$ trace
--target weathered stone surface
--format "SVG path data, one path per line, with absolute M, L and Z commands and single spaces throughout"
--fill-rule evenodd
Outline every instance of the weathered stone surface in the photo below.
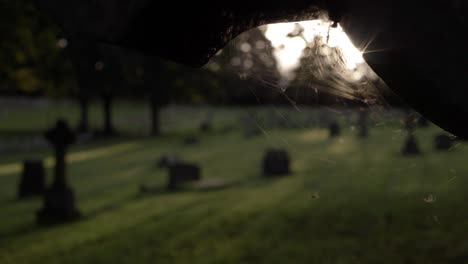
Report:
M 263 175 L 269 177 L 273 176 L 288 175 L 290 172 L 290 158 L 286 150 L 280 149 L 270 149 L 266 151 L 263 161 Z
M 44 193 L 45 187 L 45 172 L 42 160 L 26 160 L 23 164 L 23 171 L 19 185 L 18 196 L 19 198 L 23 198 L 32 196 L 41 195 Z
M 169 167 L 169 174 L 168 187 L 167 185 L 168 190 L 176 190 L 180 183 L 192 181 L 196 181 L 201 179 L 201 170 L 199 166 L 195 164 L 186 162 L 178 162 Z
M 409 134 L 406 139 L 402 149 L 401 151 L 403 155 L 420 155 L 421 153 L 421 152 L 415 137 L 413 134 Z
M 53 187 L 46 191 L 44 195 L 44 206 L 37 214 L 37 222 L 40 224 L 58 224 L 66 222 L 74 221 L 80 217 L 80 213 L 75 206 L 75 202 L 74 193 L 72 189 L 67 187 L 61 188 Z

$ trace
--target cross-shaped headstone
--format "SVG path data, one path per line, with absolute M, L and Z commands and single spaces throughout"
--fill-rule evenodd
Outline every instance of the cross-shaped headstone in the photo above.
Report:
M 69 127 L 67 123 L 63 120 L 58 120 L 56 126 L 46 132 L 45 135 L 46 139 L 53 145 L 55 152 L 55 159 L 54 178 L 52 187 L 47 190 L 44 195 L 44 207 L 38 212 L 37 217 L 38 223 L 43 224 L 55 224 L 74 220 L 80 216 L 80 214 L 76 208 L 73 190 L 67 186 L 65 170 L 65 162 L 66 150 L 71 144 L 75 142 L 76 137 L 73 131 Z
M 56 126 L 46 132 L 45 136 L 49 143 L 53 145 L 55 152 L 55 164 L 53 188 L 57 188 L 62 189 L 67 186 L 65 175 L 66 175 L 65 168 L 65 160 L 66 150 L 68 146 L 74 143 L 76 139 L 74 132 L 70 129 L 68 125 L 65 121 L 61 119 L 57 121 Z

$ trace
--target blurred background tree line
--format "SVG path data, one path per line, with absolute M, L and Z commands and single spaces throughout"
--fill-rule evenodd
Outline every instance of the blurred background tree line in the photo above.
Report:
M 288 90 L 281 86 L 281 79 L 270 41 L 264 35 L 261 28 L 252 29 L 233 40 L 202 69 L 190 68 L 119 47 L 88 42 L 63 35 L 59 28 L 45 15 L 36 10 L 32 0 L 0 0 L 0 34 L 2 38 L 0 45 L 0 95 L 39 96 L 53 98 L 71 98 L 77 101 L 82 113 L 80 128 L 87 131 L 87 108 L 90 100 L 98 100 L 102 102 L 105 119 L 104 133 L 114 133 L 111 121 L 113 99 L 123 98 L 148 102 L 151 109 L 153 124 L 153 134 L 159 134 L 158 119 L 159 109 L 171 103 L 226 105 L 273 104 L 300 104 L 351 105 L 357 102 L 331 90 L 320 94 L 307 82 L 301 82 L 301 78 L 289 83 Z M 309 76 L 313 59 L 302 59 L 303 65 L 296 70 L 298 74 Z

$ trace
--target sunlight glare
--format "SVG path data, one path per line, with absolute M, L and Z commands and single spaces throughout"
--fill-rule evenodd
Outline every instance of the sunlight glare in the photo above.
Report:
M 274 49 L 274 55 L 277 61 L 280 74 L 287 79 L 291 77 L 294 70 L 300 66 L 300 60 L 303 55 L 303 51 L 307 46 L 312 44 L 315 37 L 322 37 L 325 42 L 328 39 L 327 45 L 332 48 L 337 48 L 341 50 L 347 67 L 350 71 L 356 69 L 359 64 L 364 62 L 361 51 L 355 48 L 348 36 L 347 36 L 339 24 L 336 28 L 331 27 L 331 22 L 327 22 L 322 20 L 313 20 L 309 21 L 286 23 L 270 24 L 266 26 L 265 36 L 271 43 Z M 297 23 L 303 28 L 303 32 L 294 36 L 288 36 L 295 31 Z

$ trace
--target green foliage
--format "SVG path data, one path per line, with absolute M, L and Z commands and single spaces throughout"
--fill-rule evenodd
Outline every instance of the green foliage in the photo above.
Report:
M 27 0 L 0 0 L 0 35 L 2 40 L 0 42 L 0 93 L 7 93 L 45 94 L 56 96 L 67 94 L 73 84 L 72 71 L 69 61 L 63 56 L 63 52 L 57 45 L 57 37 L 59 30 L 49 19 L 34 8 L 33 1 Z
M 135 97 L 152 96 L 161 105 L 166 105 L 171 102 L 186 103 L 220 103 L 226 101 L 220 77 L 218 74 L 204 70 L 192 68 L 167 61 L 158 58 L 122 50 L 119 55 L 122 68 L 122 73 L 126 88 L 121 93 L 128 97 Z

